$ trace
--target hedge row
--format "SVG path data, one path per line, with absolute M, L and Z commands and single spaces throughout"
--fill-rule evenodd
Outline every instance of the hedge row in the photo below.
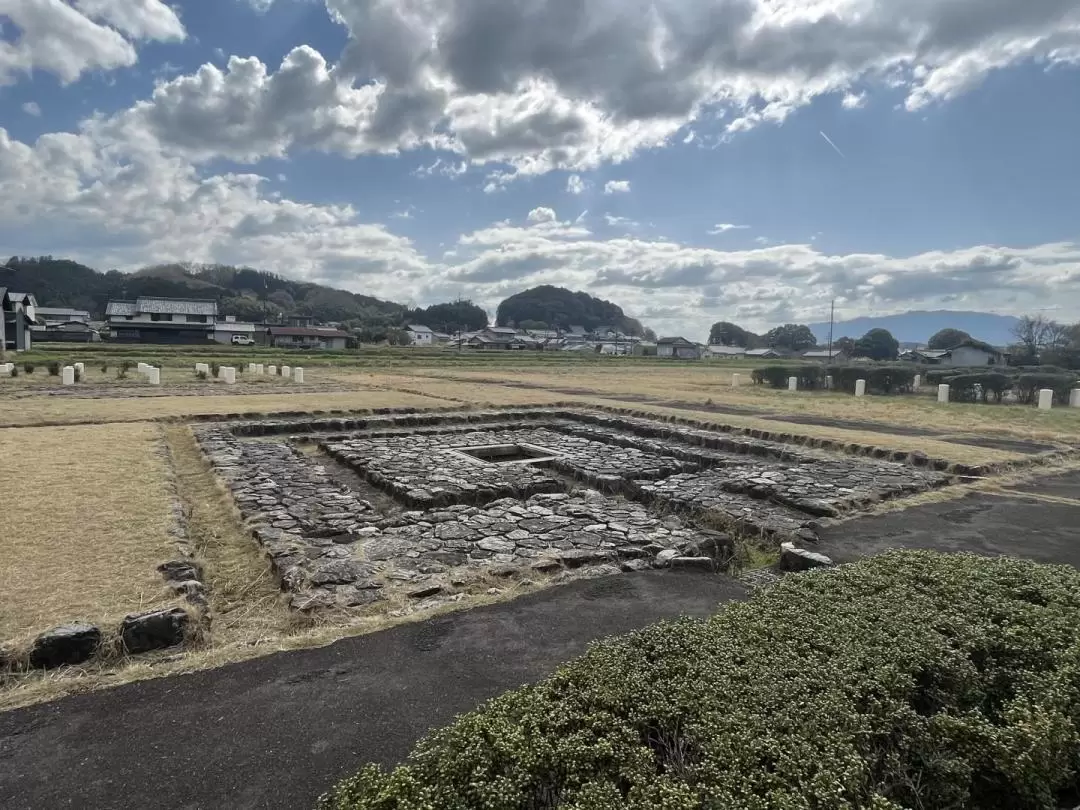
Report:
M 1013 392 L 1021 403 L 1032 404 L 1037 401 L 1039 390 L 1050 389 L 1054 391 L 1054 402 L 1063 405 L 1068 403 L 1070 391 L 1077 385 L 1077 373 L 1050 366 L 989 369 L 985 367 L 937 369 L 926 373 L 927 385 L 950 384 L 950 400 L 965 402 L 991 401 L 1000 402 L 1006 392 Z
M 824 366 L 817 364 L 781 364 L 761 367 L 753 370 L 751 379 L 758 384 L 764 384 L 777 389 L 787 388 L 789 377 L 798 377 L 799 390 L 818 390 L 826 388 L 826 376 L 832 376 L 834 389 L 854 393 L 856 381 L 864 378 L 867 382 L 867 393 L 887 394 L 911 392 L 916 371 L 911 365 L 874 365 Z
M 745 603 L 730 605 L 710 619 L 667 622 L 599 644 L 543 682 L 502 695 L 422 740 L 403 765 L 389 772 L 370 765 L 319 800 L 322 810 L 587 808 L 591 810 L 713 808 L 740 809 L 974 807 L 984 810 L 1053 808 L 1076 793 L 1080 760 L 1080 571 L 1008 559 L 907 551 L 887 554 L 835 570 L 789 577 Z

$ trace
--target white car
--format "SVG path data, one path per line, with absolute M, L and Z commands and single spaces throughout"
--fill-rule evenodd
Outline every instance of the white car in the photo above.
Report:
M 256 344 L 255 340 L 251 337 L 237 334 L 232 336 L 231 343 L 234 345 L 251 346 Z

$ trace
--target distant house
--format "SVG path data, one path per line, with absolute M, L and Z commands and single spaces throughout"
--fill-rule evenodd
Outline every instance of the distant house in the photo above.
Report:
M 101 340 L 100 332 L 90 326 L 90 313 L 84 310 L 62 307 L 37 307 L 35 311 L 36 315 L 36 323 L 31 327 L 34 342 L 95 342 Z
M 493 330 L 486 330 L 471 336 L 465 341 L 464 345 L 470 348 L 480 350 L 508 350 L 514 347 L 516 335 L 495 334 Z
M 747 349 L 743 347 L 728 346 L 713 344 L 706 347 L 704 357 L 711 359 L 737 359 L 745 357 L 747 353 Z
M 218 304 L 215 300 L 140 297 L 134 301 L 109 301 L 106 310 L 106 317 L 113 340 L 124 342 L 183 344 L 205 343 L 212 340 L 218 318 Z
M 32 294 L 9 291 L 5 287 L 0 287 L 0 337 L 3 347 L 9 351 L 26 351 L 32 349 L 32 326 L 35 320 L 36 300 Z
M 1001 367 L 1007 364 L 1008 354 L 986 343 L 973 339 L 969 339 L 947 350 L 916 349 L 900 354 L 901 359 L 932 365 L 939 365 L 951 367 L 977 367 L 986 366 Z
M 492 335 L 507 338 L 512 338 L 518 334 L 518 330 L 512 327 L 507 327 L 491 326 L 493 327 L 488 327 L 483 331 Z
M 411 345 L 416 346 L 431 346 L 435 339 L 435 332 L 426 326 L 417 324 L 409 324 L 405 330 L 410 337 Z
M 801 352 L 800 359 L 819 362 L 847 363 L 851 358 L 845 351 L 833 349 L 813 349 Z
M 36 320 L 39 325 L 48 326 L 77 322 L 89 324 L 90 320 L 90 313 L 84 310 L 62 307 L 39 307 L 35 309 Z
M 750 359 L 779 359 L 788 356 L 788 352 L 771 348 L 761 348 L 746 351 L 744 356 Z
M 348 333 L 330 327 L 279 327 L 273 326 L 267 328 L 268 344 L 277 348 L 285 348 L 315 350 L 343 350 L 347 348 Z
M 680 336 L 673 337 L 661 337 L 657 342 L 657 356 L 676 359 L 700 359 L 701 353 L 698 345 Z

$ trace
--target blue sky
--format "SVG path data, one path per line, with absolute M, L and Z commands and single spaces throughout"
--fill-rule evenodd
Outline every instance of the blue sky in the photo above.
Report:
M 491 309 L 506 295 L 541 282 L 561 284 L 609 298 L 660 331 L 700 334 L 719 318 L 761 329 L 787 320 L 818 320 L 833 296 L 843 316 L 945 308 L 1015 313 L 1052 308 L 1063 321 L 1080 319 L 1080 11 L 1066 0 L 1025 5 L 977 0 L 721 0 L 672 0 L 570 3 L 565 0 L 325 0 L 229 0 L 164 4 L 156 0 L 0 0 L 0 253 L 65 255 L 102 269 L 178 261 L 244 264 L 397 300 L 423 304 L 463 294 Z

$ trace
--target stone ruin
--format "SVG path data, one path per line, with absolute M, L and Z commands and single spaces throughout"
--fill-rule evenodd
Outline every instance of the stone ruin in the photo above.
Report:
M 816 542 L 820 519 L 848 515 L 880 501 L 943 486 L 955 479 L 942 461 L 874 451 L 869 457 L 732 434 L 714 426 L 688 426 L 601 411 L 538 408 L 226 422 L 196 426 L 196 437 L 270 561 L 293 608 L 304 611 L 353 608 L 391 601 L 396 611 L 438 605 L 494 579 L 595 576 L 652 567 L 691 567 L 714 571 L 728 563 L 737 535 L 767 538 L 786 548 Z

